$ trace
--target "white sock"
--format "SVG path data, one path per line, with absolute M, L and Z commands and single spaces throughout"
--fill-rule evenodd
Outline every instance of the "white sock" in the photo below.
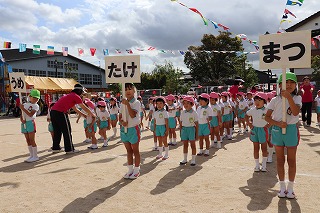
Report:
M 172 138 L 169 138 L 169 142 L 172 143 Z
M 286 186 L 285 181 L 279 181 L 280 187 L 280 191 L 286 191 Z
M 273 153 L 273 147 L 268 147 L 268 157 L 272 157 Z
M 117 128 L 115 126 L 113 129 L 112 127 L 114 135 L 116 135 L 117 131 Z
M 38 158 L 37 151 L 37 146 L 33 147 L 32 146 L 32 150 L 33 156 L 34 158 Z
M 162 155 L 163 149 L 163 148 L 159 146 L 158 151 L 159 149 L 159 155 Z
M 176 141 L 176 138 L 173 138 L 173 142 L 175 145 Z
M 233 129 L 231 128 L 229 128 L 230 132 L 230 135 L 232 135 Z
M 288 192 L 292 193 L 293 192 L 293 188 L 294 182 L 289 181 L 288 183 L 287 190 Z
M 170 147 L 165 147 L 165 156 L 168 156 L 169 148 Z
M 33 153 L 32 146 L 28 146 L 29 154 L 30 154 L 30 158 L 34 157 L 33 156 Z
M 148 121 L 148 125 L 146 126 L 150 127 L 150 121 Z
M 259 159 L 260 158 L 256 159 L 255 160 L 256 167 L 260 167 L 259 160 Z
M 203 153 L 203 149 L 199 149 L 199 153 Z
M 221 148 L 221 140 L 217 142 L 218 144 L 218 146 L 216 147 Z
M 192 161 L 195 162 L 196 156 L 197 155 L 192 155 Z
M 187 162 L 187 159 L 188 153 L 184 153 L 183 156 L 184 154 L 184 160 L 182 161 Z
M 214 137 L 214 142 L 218 141 L 217 140 L 217 137 L 215 135 Z
M 211 140 L 211 145 L 215 144 L 214 143 L 214 140 Z
M 128 174 L 134 173 L 133 172 L 133 165 L 129 165 L 127 166 L 128 168 Z
M 266 168 L 267 158 L 268 157 L 263 157 L 262 162 L 262 167 L 265 168 Z
M 140 169 L 140 166 L 136 167 L 134 167 L 133 174 L 135 174 L 139 173 Z

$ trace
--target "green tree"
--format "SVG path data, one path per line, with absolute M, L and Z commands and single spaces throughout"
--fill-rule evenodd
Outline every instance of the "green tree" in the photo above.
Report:
M 72 78 L 77 81 L 78 79 L 78 74 L 77 70 L 76 70 L 73 68 L 69 66 L 66 66 L 65 64 L 65 78 Z
M 320 55 L 315 55 L 317 56 L 313 56 L 312 59 L 312 64 L 311 66 L 314 70 L 312 74 L 313 76 L 312 75 L 312 80 L 316 81 L 320 81 Z
M 235 66 L 239 65 L 241 62 L 236 55 L 236 51 L 243 51 L 242 42 L 236 38 L 231 38 L 230 36 L 231 34 L 227 32 L 220 32 L 219 36 L 215 36 L 210 34 L 205 34 L 201 40 L 202 44 L 201 46 L 190 46 L 186 54 L 185 55 L 184 62 L 189 69 L 191 76 L 202 83 L 200 84 L 209 85 L 219 85 L 223 79 L 225 79 L 233 75 L 235 71 Z M 216 51 L 235 51 L 233 52 L 219 53 L 213 52 Z
M 259 79 L 255 69 L 253 68 L 251 64 L 247 64 L 246 62 L 247 56 L 245 55 L 241 55 L 243 56 L 239 56 L 236 60 L 237 60 L 235 67 L 235 74 L 230 76 L 233 80 L 236 76 L 238 76 L 245 81 L 244 86 L 245 88 L 251 87 L 258 83 Z
M 111 91 L 114 96 L 118 93 L 122 94 L 122 91 L 121 84 L 115 83 L 111 84 L 108 85 L 108 90 Z

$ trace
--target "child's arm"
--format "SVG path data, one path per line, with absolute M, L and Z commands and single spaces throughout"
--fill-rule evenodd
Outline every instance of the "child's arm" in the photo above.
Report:
M 195 132 L 196 136 L 195 134 L 195 140 L 198 140 L 198 121 L 196 121 L 195 124 Z
M 107 120 L 108 122 L 107 130 L 110 130 L 111 128 L 110 123 L 111 125 L 111 120 L 109 116 Z
M 24 113 L 30 117 L 32 117 L 36 112 L 36 110 L 32 110 L 30 113 L 27 109 L 24 108 L 23 104 L 20 104 L 20 109 L 24 112 L 26 112 Z
M 166 131 L 165 136 L 167 137 L 169 135 L 169 131 L 168 118 L 165 118 L 165 123 Z
M 251 129 L 253 129 L 253 126 L 249 118 L 252 116 L 248 116 L 246 113 L 245 117 L 246 123 L 250 128 Z
M 299 105 L 297 105 L 294 101 L 292 95 L 287 91 L 285 90 L 281 92 L 281 95 L 287 99 L 289 103 L 290 108 L 293 115 L 295 116 L 299 115 L 300 111 L 300 109 Z
M 271 116 L 273 111 L 269 109 L 268 110 L 265 116 L 265 120 L 271 125 L 279 126 L 281 128 L 285 128 L 287 127 L 287 123 L 285 122 L 280 121 L 280 122 L 273 120 Z

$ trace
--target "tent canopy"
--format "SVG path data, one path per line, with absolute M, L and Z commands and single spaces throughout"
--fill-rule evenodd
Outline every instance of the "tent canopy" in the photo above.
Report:
M 41 90 L 45 90 L 64 91 L 69 91 L 73 89 L 75 84 L 78 82 L 73 79 L 61 78 L 41 77 L 33 76 L 25 76 L 25 80 L 28 85 L 32 85 L 35 89 Z

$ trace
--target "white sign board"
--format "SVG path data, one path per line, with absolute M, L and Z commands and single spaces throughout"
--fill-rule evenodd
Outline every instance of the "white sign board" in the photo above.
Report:
M 25 77 L 23 72 L 13 72 L 9 73 L 9 79 L 12 93 L 13 92 L 27 93 L 26 92 L 26 86 Z
M 140 83 L 140 56 L 138 55 L 133 55 L 131 56 L 109 56 L 105 57 L 105 67 L 106 83 L 136 83 Z
M 288 33 L 274 34 L 262 35 L 259 37 L 260 57 L 260 69 L 263 70 L 269 69 L 290 68 L 311 68 L 311 33 L 310 29 L 305 31 L 290 32 Z

